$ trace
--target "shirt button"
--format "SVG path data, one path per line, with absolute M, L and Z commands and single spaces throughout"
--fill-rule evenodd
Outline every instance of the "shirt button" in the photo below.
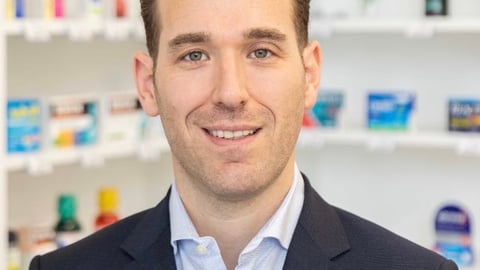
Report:
M 206 246 L 203 244 L 199 244 L 198 246 L 197 244 L 196 251 L 199 255 L 203 255 L 207 254 L 208 250 Z

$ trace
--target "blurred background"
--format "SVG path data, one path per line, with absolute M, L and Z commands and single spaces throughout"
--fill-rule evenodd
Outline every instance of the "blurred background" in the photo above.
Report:
M 304 128 L 298 141 L 297 164 L 328 202 L 371 220 L 423 246 L 455 260 L 464 269 L 480 269 L 476 262 L 479 255 L 480 175 L 480 0 L 311 0 L 310 37 L 320 41 L 323 54 L 321 86 L 317 105 L 305 113 Z M 135 96 L 132 69 L 134 51 L 146 50 L 138 0 L 0 0 L 0 109 L 6 113 L 0 119 L 0 139 L 5 141 L 0 148 L 0 227 L 5 233 L 0 237 L 0 269 L 27 269 L 31 257 L 72 242 L 124 217 L 157 204 L 168 189 L 173 178 L 169 151 L 158 119 L 151 119 L 143 114 Z

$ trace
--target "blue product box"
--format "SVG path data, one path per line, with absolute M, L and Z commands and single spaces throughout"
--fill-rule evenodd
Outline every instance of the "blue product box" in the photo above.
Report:
M 7 101 L 7 149 L 8 153 L 21 153 L 37 151 L 41 148 L 41 109 L 40 101 L 36 99 L 13 99 Z
M 448 127 L 449 131 L 475 132 L 480 132 L 480 99 L 450 99 L 448 103 L 449 108 L 449 112 Z
M 343 92 L 334 90 L 320 90 L 317 100 L 310 112 L 313 119 L 318 126 L 325 127 L 333 128 L 339 126 L 339 114 L 344 102 L 344 96 Z
M 372 92 L 368 94 L 368 106 L 367 125 L 370 130 L 389 130 L 393 131 L 398 130 L 408 130 L 415 105 L 415 94 L 408 92 L 398 91 L 396 92 Z

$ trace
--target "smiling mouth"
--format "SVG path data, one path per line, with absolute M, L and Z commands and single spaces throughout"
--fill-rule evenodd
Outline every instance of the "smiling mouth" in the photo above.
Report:
M 230 140 L 237 140 L 242 139 L 255 134 L 260 130 L 258 129 L 254 129 L 256 130 L 238 130 L 234 131 L 228 130 L 205 130 L 212 136 L 218 138 Z

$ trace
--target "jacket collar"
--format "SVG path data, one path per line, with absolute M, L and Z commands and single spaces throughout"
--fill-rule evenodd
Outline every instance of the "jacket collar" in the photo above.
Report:
M 169 210 L 168 204 L 170 192 L 169 190 L 164 199 L 154 208 L 147 212 L 129 236 L 121 245 L 121 249 L 129 255 L 133 259 L 131 263 L 127 265 L 123 270 L 150 270 L 154 269 L 171 270 L 175 270 L 176 268 L 173 250 L 170 244 L 170 239 L 171 235 L 170 231 Z
M 309 182 L 307 177 L 303 175 L 305 182 L 305 196 L 303 208 L 288 251 L 284 268 L 285 270 L 296 269 L 294 270 L 309 269 L 330 269 L 328 270 L 339 269 L 332 260 L 346 252 L 350 249 L 347 237 L 342 224 L 334 208 L 322 199 L 315 191 Z
M 289 248 L 283 270 L 304 270 L 317 269 L 340 270 L 332 260 L 348 251 L 350 247 L 341 222 L 333 207 L 326 202 L 315 192 L 306 176 L 302 174 L 305 184 L 305 193 L 304 204 Z M 130 235 L 120 247 L 134 260 L 122 270 L 150 270 L 154 269 L 171 270 L 176 270 L 175 260 L 170 242 L 171 236 L 169 214 L 169 191 L 164 199 L 154 208 L 147 212 L 145 216 L 139 223 Z

